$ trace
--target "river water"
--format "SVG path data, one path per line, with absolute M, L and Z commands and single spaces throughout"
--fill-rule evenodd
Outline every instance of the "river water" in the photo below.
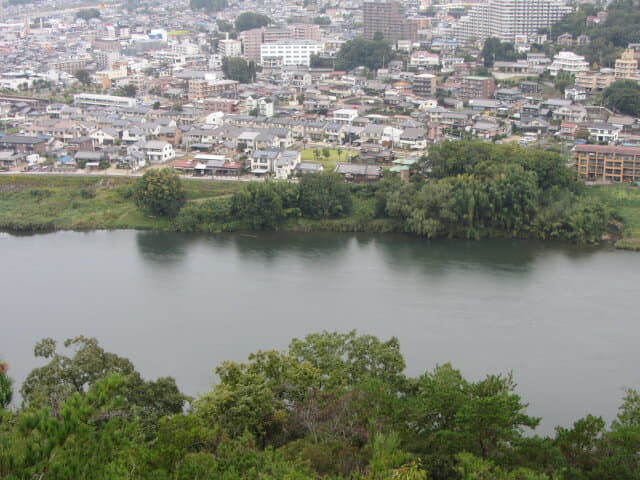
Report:
M 81 233 L 67 232 L 22 237 L 0 234 L 0 282 L 1 314 L 0 357 L 10 362 L 10 372 L 19 384 L 31 369 L 41 364 L 32 354 L 34 343 L 47 335 L 60 340 L 80 334 L 97 337 L 104 348 L 131 359 L 145 377 L 174 376 L 182 390 L 191 395 L 206 391 L 214 379 L 212 369 L 224 359 L 241 361 L 257 349 L 285 349 L 291 338 L 322 330 L 370 333 L 385 339 L 398 336 L 407 365 L 407 374 L 414 376 L 449 361 L 469 378 L 478 379 L 487 374 L 512 371 L 531 414 L 544 417 L 538 433 L 552 433 L 554 425 L 568 425 L 588 412 L 612 420 L 620 403 L 623 387 L 640 388 L 640 326 L 639 321 L 640 254 L 606 249 L 584 249 L 556 244 L 513 240 L 429 242 L 409 236 L 379 236 L 324 234 L 275 234 L 204 236 L 125 231 Z

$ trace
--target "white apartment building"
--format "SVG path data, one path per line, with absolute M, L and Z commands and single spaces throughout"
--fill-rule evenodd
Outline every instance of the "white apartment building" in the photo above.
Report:
M 136 99 L 127 97 L 104 95 L 83 93 L 74 95 L 74 105 L 90 105 L 108 107 L 115 107 L 128 108 L 136 106 Z
M 290 40 L 273 43 L 261 44 L 260 51 L 261 64 L 264 66 L 282 66 L 297 65 L 310 66 L 310 56 L 313 54 L 319 54 L 323 49 L 323 45 L 312 41 L 307 41 L 301 40 L 299 41 Z
M 560 20 L 562 16 L 572 10 L 561 0 L 490 0 L 486 3 L 474 5 L 469 14 L 463 17 L 454 25 L 453 32 L 455 38 L 460 41 L 475 39 L 483 41 L 490 37 L 497 37 L 502 41 L 515 42 L 517 36 L 524 36 L 529 37 L 536 34 L 539 28 L 546 27 Z
M 242 43 L 240 40 L 226 39 L 224 40 L 220 40 L 218 44 L 218 53 L 223 57 L 242 57 Z
M 548 68 L 551 75 L 556 76 L 561 71 L 567 72 L 573 74 L 582 72 L 586 72 L 589 70 L 589 66 L 584 57 L 569 51 L 562 51 L 554 56 L 554 60 Z

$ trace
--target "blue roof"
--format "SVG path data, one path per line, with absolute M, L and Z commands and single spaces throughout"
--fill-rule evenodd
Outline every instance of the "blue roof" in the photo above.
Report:
M 67 155 L 60 157 L 59 160 L 62 163 L 69 163 L 74 161 L 75 160 L 71 157 Z

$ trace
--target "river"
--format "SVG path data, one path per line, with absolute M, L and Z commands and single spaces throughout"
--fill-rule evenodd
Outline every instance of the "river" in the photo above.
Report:
M 637 294 L 640 284 L 640 254 L 606 249 L 587 249 L 549 243 L 510 240 L 429 242 L 412 237 L 323 234 L 282 234 L 202 236 L 126 231 L 87 233 L 68 232 L 20 237 L 0 233 L 2 325 L 0 356 L 11 364 L 10 374 L 20 383 L 32 368 L 42 363 L 32 356 L 34 343 L 47 335 L 60 340 L 80 334 L 97 337 L 104 348 L 131 359 L 145 377 L 174 376 L 182 390 L 191 395 L 206 391 L 214 379 L 212 369 L 225 359 L 241 361 L 258 349 L 285 349 L 292 338 L 323 330 L 347 331 L 353 329 L 382 337 L 398 336 L 407 365 L 407 375 L 415 376 L 448 361 L 473 380 L 488 374 L 513 371 L 520 395 L 530 404 L 529 413 L 543 417 L 539 433 L 552 433 L 555 425 L 567 426 L 588 412 L 613 420 L 625 387 L 640 389 L 640 331 Z

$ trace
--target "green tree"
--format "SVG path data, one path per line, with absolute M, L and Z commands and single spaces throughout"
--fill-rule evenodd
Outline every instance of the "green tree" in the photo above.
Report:
M 8 376 L 8 364 L 5 362 L 0 362 L 0 411 L 8 407 L 11 402 L 13 394 L 12 386 L 14 381 Z
M 217 19 L 216 22 L 217 27 L 219 32 L 227 33 L 232 32 L 234 28 L 233 24 L 223 19 Z
M 348 71 L 360 66 L 364 66 L 373 72 L 385 65 L 394 58 L 389 43 L 380 38 L 372 40 L 367 40 L 361 37 L 358 37 L 343 44 L 337 54 L 334 70 L 343 70 Z
M 138 207 L 147 211 L 154 215 L 171 217 L 176 215 L 185 203 L 186 199 L 185 192 L 179 177 L 172 169 L 168 168 L 162 169 L 149 169 L 143 176 L 137 180 L 133 190 L 134 199 Z
M 124 478 L 133 471 L 143 457 L 143 437 L 137 423 L 131 421 L 122 413 L 127 407 L 124 398 L 120 394 L 126 383 L 126 378 L 116 373 L 111 373 L 98 381 L 84 394 L 77 392 L 63 402 L 57 414 L 52 416 L 46 408 L 24 414 L 20 419 L 19 431 L 21 436 L 19 440 L 23 445 L 23 454 L 17 458 L 14 467 L 15 478 L 36 478 L 49 479 L 82 478 L 87 479 Z
M 273 22 L 268 16 L 251 12 L 243 12 L 237 17 L 235 21 L 235 25 L 236 31 L 240 32 L 269 25 Z
M 91 82 L 91 76 L 89 72 L 87 70 L 81 69 L 76 72 L 74 76 L 78 81 L 84 85 L 89 85 Z
M 498 38 L 492 37 L 488 37 L 485 41 L 482 51 L 482 56 L 484 60 L 484 66 L 488 68 L 492 67 L 495 61 L 512 61 L 516 60 L 516 55 L 513 44 L 508 42 L 502 43 Z
M 225 75 L 228 79 L 235 80 L 241 83 L 250 83 L 255 81 L 256 68 L 254 62 L 247 62 L 244 58 L 238 57 L 224 57 L 222 60 L 222 68 Z
M 327 173 L 318 173 L 302 175 L 299 182 L 300 188 L 300 208 L 303 214 L 307 215 L 313 218 L 333 218 L 341 216 L 350 212 L 352 207 L 352 199 L 349 191 L 349 187 L 343 181 L 341 175 L 331 172 Z
M 131 84 L 128 84 L 122 88 L 122 92 L 124 96 L 129 97 L 135 97 L 137 90 L 136 86 Z
M 602 96 L 603 102 L 607 107 L 612 108 L 621 113 L 636 116 L 640 114 L 640 86 L 636 81 L 624 79 L 625 80 L 617 80 L 604 90 Z
M 79 10 L 76 14 L 76 18 L 81 18 L 88 21 L 89 20 L 93 18 L 100 18 L 100 12 L 98 9 L 94 8 L 87 8 L 89 9 L 85 9 Z
M 277 228 L 286 218 L 298 216 L 298 200 L 299 190 L 297 185 L 285 182 L 267 180 L 263 182 L 251 182 L 235 193 L 231 199 L 230 212 L 231 217 L 242 222 L 251 229 L 269 230 Z
M 59 411 L 62 404 L 76 393 L 83 394 L 99 381 L 111 373 L 117 373 L 125 379 L 125 387 L 121 393 L 127 400 L 127 412 L 139 418 L 147 433 L 152 436 L 158 417 L 181 412 L 186 398 L 178 389 L 173 378 L 161 378 L 156 381 L 144 381 L 131 362 L 127 359 L 106 351 L 100 347 L 96 339 L 80 336 L 65 340 L 64 345 L 65 349 L 72 351 L 73 355 L 69 356 L 57 351 L 57 342 L 50 338 L 46 338 L 36 344 L 34 350 L 35 356 L 50 360 L 47 364 L 31 371 L 26 378 L 20 391 L 25 405 L 32 409 L 46 407 L 56 415 Z
M 190 0 L 189 7 L 193 10 L 203 10 L 209 13 L 215 13 L 225 9 L 228 5 L 227 0 Z
M 313 24 L 325 26 L 331 24 L 331 19 L 327 16 L 319 16 L 313 18 L 312 21 Z

